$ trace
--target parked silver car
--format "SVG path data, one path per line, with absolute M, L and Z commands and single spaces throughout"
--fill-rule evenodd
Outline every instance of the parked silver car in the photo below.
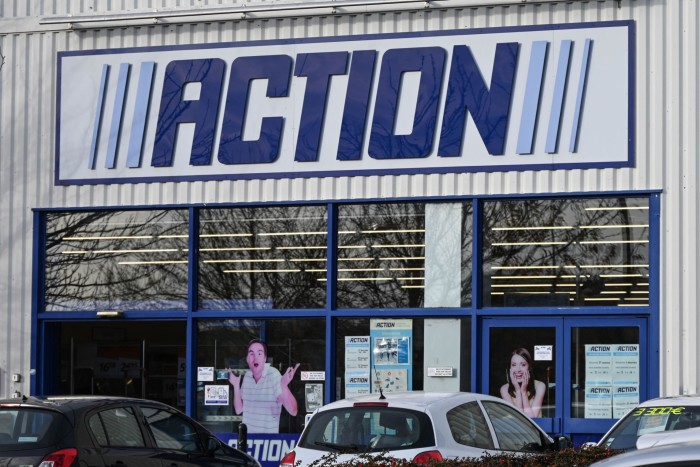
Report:
M 638 439 L 636 445 L 637 449 L 646 449 L 652 447 L 685 442 L 700 441 L 700 428 L 689 428 L 680 430 L 657 432 L 659 433 L 651 433 L 643 435 Z
M 696 466 L 700 465 L 700 440 L 697 441 L 668 444 L 630 451 L 593 463 L 589 467 L 630 467 L 653 466 L 690 466 Z
M 385 397 L 375 394 L 333 402 L 316 410 L 307 424 L 296 447 L 279 464 L 285 467 L 304 466 L 328 456 L 338 456 L 333 460 L 343 463 L 364 454 L 377 455 L 384 452 L 389 457 L 403 459 L 422 464 L 445 459 L 473 458 L 504 453 L 540 453 L 560 449 L 570 444 L 566 437 L 551 438 L 531 419 L 503 400 L 489 395 L 470 393 L 436 393 L 415 391 L 388 393 Z
M 684 395 L 682 396 L 656 398 L 644 402 L 629 412 L 614 425 L 601 439 L 598 443 L 599 446 L 620 450 L 633 450 L 638 448 L 637 444 L 640 437 L 650 434 L 681 430 L 689 428 L 700 427 L 700 395 Z

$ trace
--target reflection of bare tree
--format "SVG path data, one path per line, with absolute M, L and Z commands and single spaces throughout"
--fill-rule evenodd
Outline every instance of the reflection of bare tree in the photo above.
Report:
M 341 206 L 339 212 L 337 304 L 339 308 L 373 308 L 424 307 L 425 286 L 452 287 L 446 276 L 460 274 L 461 292 L 460 304 L 464 305 L 469 303 L 471 292 L 471 271 L 468 266 L 471 259 L 471 204 L 459 204 L 456 213 L 461 215 L 461 255 L 448 241 L 443 244 L 439 240 L 426 250 L 426 232 L 430 231 L 433 239 L 447 238 L 448 234 L 444 229 L 452 229 L 452 225 L 438 221 L 427 225 L 425 204 L 415 203 L 380 204 Z M 459 254 L 461 266 L 458 271 L 449 271 L 442 267 L 446 255 Z M 426 255 L 430 255 L 434 269 L 431 284 L 426 284 Z
M 412 285 L 423 285 L 425 246 L 425 205 L 416 203 L 382 204 L 341 206 L 339 224 L 338 281 L 337 296 L 339 308 L 352 307 L 364 308 L 381 307 L 422 307 L 424 295 L 422 288 L 405 288 Z
M 462 221 L 463 229 L 461 247 L 461 263 L 462 267 L 461 284 L 461 306 L 471 306 L 472 302 L 472 268 L 471 268 L 473 257 L 473 226 L 472 221 L 473 211 L 472 204 L 465 204 L 462 213 Z
M 496 278 L 518 277 L 521 286 L 519 290 L 507 290 L 508 280 L 497 281 L 510 294 L 530 292 L 521 284 L 523 276 L 531 278 L 542 277 L 541 281 L 530 281 L 531 292 L 539 284 L 548 284 L 550 288 L 538 288 L 537 291 L 565 297 L 561 304 L 572 305 L 593 305 L 615 304 L 617 298 L 607 294 L 609 304 L 604 300 L 585 304 L 584 298 L 606 299 L 600 294 L 606 286 L 615 283 L 614 277 L 628 277 L 632 274 L 640 275 L 644 283 L 648 282 L 648 226 L 647 201 L 642 199 L 597 199 L 592 200 L 547 200 L 501 201 L 485 204 L 483 218 L 484 232 L 485 300 L 488 305 Z M 639 290 L 636 279 L 624 291 Z M 641 286 L 645 291 L 649 286 Z
M 237 308 L 321 308 L 325 307 L 326 248 L 328 223 L 325 207 L 307 206 L 289 207 L 214 209 L 201 210 L 199 248 L 200 257 L 199 270 L 199 297 L 201 306 L 208 309 Z
M 46 309 L 50 311 L 116 308 L 133 309 L 182 309 L 186 306 L 187 288 L 187 243 L 188 221 L 186 211 L 109 211 L 84 213 L 78 212 L 51 214 L 47 216 L 45 289 Z

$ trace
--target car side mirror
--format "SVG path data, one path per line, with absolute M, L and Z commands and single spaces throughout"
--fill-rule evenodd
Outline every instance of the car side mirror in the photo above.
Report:
M 207 440 L 207 447 L 206 445 L 207 454 L 210 455 L 214 453 L 220 448 L 221 444 L 221 442 L 215 437 L 209 437 Z

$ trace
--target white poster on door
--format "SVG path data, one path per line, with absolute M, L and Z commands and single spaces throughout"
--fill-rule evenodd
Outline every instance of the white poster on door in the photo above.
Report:
M 352 397 L 365 394 L 369 394 L 371 391 L 370 386 L 371 382 L 370 375 L 370 361 L 371 353 L 370 336 L 345 336 L 345 397 Z
M 587 386 L 609 386 L 613 384 L 612 375 L 612 345 L 608 344 L 589 344 L 585 346 L 585 373 Z
M 621 418 L 630 410 L 638 406 L 640 400 L 639 385 L 615 385 L 613 388 L 613 418 Z
M 608 419 L 612 417 L 612 400 L 613 388 L 610 386 L 600 386 L 586 385 L 585 390 L 585 418 L 606 418 Z
M 353 397 L 368 394 L 370 393 L 370 388 L 371 380 L 369 371 L 345 371 L 345 397 Z
M 639 344 L 620 344 L 613 345 L 612 358 L 612 372 L 613 384 L 618 385 L 626 385 L 630 386 L 639 384 L 639 360 L 640 356 L 639 349 Z

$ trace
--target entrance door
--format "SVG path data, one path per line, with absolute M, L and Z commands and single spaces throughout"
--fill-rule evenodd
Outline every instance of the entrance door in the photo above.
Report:
M 481 377 L 481 391 L 507 400 L 532 417 L 547 433 L 568 435 L 577 443 L 598 440 L 605 431 L 630 408 L 650 397 L 648 393 L 647 350 L 642 345 L 646 340 L 646 320 L 641 318 L 563 318 L 559 317 L 525 318 L 488 318 L 483 321 L 483 350 Z
M 541 318 L 517 319 L 499 318 L 484 320 L 483 348 L 486 353 L 482 360 L 482 392 L 506 399 L 531 417 L 548 433 L 561 432 L 563 397 L 557 378 L 563 373 L 563 359 L 559 352 L 563 345 L 563 323 L 561 319 Z
M 564 399 L 564 429 L 577 442 L 596 441 L 620 418 L 640 402 L 657 396 L 650 387 L 650 378 L 659 376 L 649 374 L 649 355 L 646 319 L 630 317 L 610 319 L 602 318 L 586 318 L 566 319 L 564 325 L 565 340 L 564 357 L 564 380 L 569 388 Z
M 44 351 L 54 368 L 44 392 L 46 394 L 107 395 L 137 397 L 161 401 L 184 410 L 185 406 L 185 391 L 186 323 L 182 321 L 132 322 L 127 323 L 79 322 L 54 323 L 49 330 L 50 338 Z

